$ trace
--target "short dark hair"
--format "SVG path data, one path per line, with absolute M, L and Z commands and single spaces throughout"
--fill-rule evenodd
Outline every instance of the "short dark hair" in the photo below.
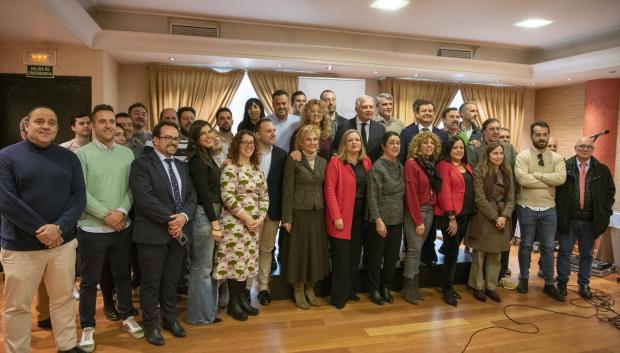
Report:
M 492 123 L 496 122 L 501 125 L 500 121 L 498 119 L 494 118 L 489 118 L 484 121 L 481 127 L 481 128 L 483 131 Z
M 465 165 L 467 162 L 467 149 L 465 143 L 460 136 L 457 135 L 450 138 L 444 143 L 443 142 L 442 148 L 439 159 L 442 160 L 450 161 L 450 153 L 455 143 L 459 141 L 463 143 L 464 145 L 464 153 L 462 161 Z
M 537 120 L 533 122 L 530 127 L 530 134 L 533 135 L 533 131 L 536 126 L 546 128 L 550 134 L 550 128 L 548 124 L 545 121 L 541 120 Z
M 221 107 L 216 111 L 215 116 L 216 122 L 218 118 L 220 113 L 225 112 L 227 112 L 231 114 L 232 117 L 232 111 L 227 107 Z
M 326 93 L 331 93 L 335 95 L 335 93 L 331 90 L 327 89 L 323 91 L 322 91 L 319 97 L 322 101 L 323 97 L 323 95 Z
M 277 89 L 277 90 L 273 92 L 272 97 L 273 100 L 275 97 L 284 95 L 285 96 L 288 98 L 288 93 L 286 91 L 279 89 Z
M 384 147 L 387 143 L 390 137 L 395 136 L 399 137 L 399 141 L 400 140 L 400 136 L 397 132 L 393 131 L 386 131 L 383 136 L 381 142 L 381 143 Z
M 259 120 L 254 127 L 254 132 L 259 132 L 262 125 L 263 124 L 269 122 L 271 122 L 271 120 L 266 118 L 263 118 Z
M 129 114 L 125 112 L 120 112 L 115 115 L 116 119 L 121 118 L 131 118 Z
M 133 109 L 137 107 L 141 107 L 147 111 L 148 112 L 146 105 L 140 102 L 137 102 L 130 105 L 127 111 L 130 115 L 132 110 Z
M 159 119 L 161 120 L 163 117 L 163 112 L 168 109 L 171 109 L 175 111 L 175 115 L 178 120 L 178 114 L 176 110 L 173 109 L 175 108 L 165 108 L 161 110 L 159 114 Z
M 160 137 L 161 133 L 161 129 L 165 126 L 169 126 L 175 128 L 176 130 L 180 130 L 177 124 L 173 122 L 166 120 L 162 120 L 156 125 L 155 126 L 152 131 L 152 135 L 155 137 Z
M 84 112 L 80 112 L 76 114 L 71 116 L 70 119 L 70 126 L 74 126 L 78 118 L 88 117 L 90 119 L 90 115 Z
M 179 108 L 177 112 L 177 117 L 181 118 L 180 117 L 182 114 L 183 113 L 187 111 L 192 112 L 194 116 L 196 116 L 196 112 L 194 108 L 188 106 L 184 106 L 184 107 Z
M 90 115 L 90 119 L 93 120 L 96 114 L 97 113 L 101 111 L 109 111 L 113 113 L 114 113 L 114 110 L 112 106 L 111 105 L 103 104 L 99 104 L 94 107 Z
M 441 118 L 442 120 L 445 119 L 445 118 L 450 111 L 458 111 L 458 108 L 454 107 L 449 107 L 445 109 L 444 109 L 441 114 Z
M 418 99 L 413 102 L 413 109 L 415 113 L 419 113 L 419 109 L 421 105 L 429 105 L 429 104 L 433 106 L 433 110 L 435 107 L 434 103 L 429 100 L 423 99 Z
M 290 100 L 292 105 L 292 102 L 293 104 L 295 99 L 297 96 L 304 95 L 302 96 L 306 97 L 306 94 L 302 91 L 297 91 L 292 94 Z

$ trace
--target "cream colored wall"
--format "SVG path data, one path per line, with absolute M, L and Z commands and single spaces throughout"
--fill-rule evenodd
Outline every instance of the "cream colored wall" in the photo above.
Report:
M 45 43 L 32 43 L 26 42 L 12 43 L 2 42 L 0 45 L 0 73 L 9 73 L 26 74 L 26 65 L 23 64 L 23 49 L 32 49 L 57 50 L 57 64 L 54 68 L 54 74 L 57 76 L 90 76 L 92 81 L 92 90 L 91 94 L 93 103 L 102 102 L 104 97 L 104 52 L 100 50 L 93 50 L 84 46 L 80 46 Z
M 113 106 L 117 111 L 118 100 L 119 96 L 118 92 L 119 92 L 118 78 L 119 74 L 119 66 L 117 62 L 111 55 L 104 51 L 103 56 L 103 93 L 102 102 Z M 92 103 L 97 104 L 97 101 Z
M 532 88 L 528 88 L 525 95 L 524 102 L 524 117 L 521 131 L 516 133 L 520 133 L 519 140 L 520 138 L 519 150 L 523 150 L 529 148 L 531 145 L 529 126 L 532 124 L 535 119 L 536 99 L 536 90 Z M 515 141 L 513 137 L 513 142 Z M 513 131 L 513 135 L 515 134 Z
M 118 106 L 115 110 L 127 112 L 128 106 L 136 102 L 141 102 L 148 106 L 149 106 L 149 94 L 148 85 L 147 64 L 120 64 L 118 72 Z

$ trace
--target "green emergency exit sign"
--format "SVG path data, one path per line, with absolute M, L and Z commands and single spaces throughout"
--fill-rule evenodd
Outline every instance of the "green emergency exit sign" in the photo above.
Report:
M 52 78 L 54 77 L 53 66 L 33 65 L 27 65 L 27 70 L 26 77 L 43 78 Z

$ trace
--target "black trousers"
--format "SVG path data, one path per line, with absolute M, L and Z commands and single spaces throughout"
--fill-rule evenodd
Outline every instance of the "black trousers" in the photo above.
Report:
M 332 269 L 331 292 L 331 304 L 337 306 L 343 306 L 349 298 L 357 293 L 358 283 L 359 266 L 364 235 L 364 214 L 365 200 L 360 198 L 355 200 L 354 213 L 352 223 L 351 240 L 329 237 L 331 249 Z
M 457 260 L 459 252 L 459 248 L 463 240 L 466 233 L 471 214 L 461 215 L 456 217 L 457 225 L 457 233 L 453 236 L 449 235 L 447 231 L 447 221 L 445 226 L 442 226 L 441 230 L 445 247 L 444 263 L 443 286 L 444 289 L 452 287 L 455 274 Z
M 95 320 L 97 285 L 101 279 L 104 257 L 108 254 L 110 261 L 110 267 L 116 289 L 118 302 L 118 310 L 124 320 L 132 310 L 130 270 L 131 238 L 130 230 L 126 229 L 120 232 L 104 233 L 91 233 L 78 229 L 78 244 L 82 257 L 83 263 L 80 284 L 80 299 L 79 303 L 80 323 L 82 328 L 89 327 L 95 327 Z
M 368 239 L 367 243 L 369 247 L 369 266 L 368 264 L 369 286 L 370 290 L 379 290 L 381 287 L 391 289 L 396 265 L 399 258 L 399 254 L 403 231 L 403 224 L 391 225 L 386 225 L 387 231 L 387 235 L 384 239 L 378 234 L 374 223 L 368 223 Z M 383 262 L 383 269 L 380 268 Z
M 433 262 L 436 262 L 438 258 L 435 247 L 436 231 L 435 222 L 433 222 L 431 229 L 428 233 L 427 237 L 424 242 L 421 251 L 420 257 L 420 261 L 425 263 L 425 264 L 429 265 Z
M 157 305 L 159 304 L 162 318 L 165 324 L 172 324 L 177 320 L 176 315 L 177 294 L 176 291 L 179 279 L 179 275 L 182 265 L 185 248 L 180 245 L 175 239 L 170 238 L 167 244 L 160 245 L 144 244 L 137 244 L 138 248 L 138 255 L 141 271 L 140 294 L 140 305 L 143 312 L 143 324 L 145 328 L 154 328 L 159 326 Z

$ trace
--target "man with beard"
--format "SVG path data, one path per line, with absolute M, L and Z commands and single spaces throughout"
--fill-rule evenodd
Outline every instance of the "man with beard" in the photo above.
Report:
M 401 150 L 399 155 L 399 159 L 403 164 L 405 163 L 408 150 L 408 146 L 411 141 L 419 132 L 426 131 L 435 133 L 439 138 L 442 144 L 447 140 L 447 135 L 444 131 L 432 125 L 435 116 L 434 105 L 431 101 L 419 99 L 413 102 L 413 108 L 416 121 L 405 128 L 401 134 Z
M 222 146 L 222 154 L 225 158 L 228 153 L 228 149 L 233 138 L 233 134 L 231 130 L 232 129 L 233 121 L 232 113 L 230 109 L 226 107 L 222 107 L 217 110 L 215 116 L 216 120 L 216 124 L 218 128 L 218 134 L 220 138 Z
M 81 147 L 89 143 L 90 139 L 91 131 L 91 124 L 90 117 L 85 113 L 80 113 L 76 115 L 70 117 L 70 128 L 75 134 L 74 138 L 70 140 L 60 144 L 60 146 L 68 149 L 72 152 L 74 152 Z
M 444 126 L 444 131 L 447 135 L 450 138 L 459 134 L 460 130 L 459 123 L 460 125 L 460 115 L 457 108 L 453 107 L 448 107 L 442 112 L 441 116 Z
M 521 240 L 518 254 L 520 271 L 517 292 L 522 293 L 528 293 L 529 272 L 531 261 L 532 244 L 537 235 L 540 238 L 545 281 L 543 292 L 558 301 L 564 301 L 566 296 L 554 286 L 554 261 L 553 242 L 556 231 L 557 221 L 555 197 L 555 187 L 563 184 L 566 179 L 566 168 L 564 160 L 560 155 L 547 148 L 550 131 L 548 124 L 540 120 L 534 122 L 530 127 L 532 143 L 532 147 L 517 154 L 514 171 L 516 180 L 521 187 L 521 191 L 517 197 L 517 209 L 521 235 Z
M 196 117 L 196 112 L 194 108 L 190 107 L 181 107 L 178 111 L 178 115 L 180 134 L 180 138 L 188 139 L 191 124 L 195 121 Z
M 385 126 L 386 133 L 388 131 L 393 131 L 400 135 L 401 131 L 404 129 L 404 125 L 402 121 L 396 117 L 392 116 L 393 114 L 394 103 L 393 102 L 393 96 L 388 93 L 381 93 L 375 97 L 376 106 L 378 115 L 373 117 L 373 121 L 374 120 L 381 123 Z
M 336 103 L 336 96 L 334 92 L 330 90 L 324 90 L 320 95 L 320 100 L 326 103 L 327 107 L 328 107 L 329 117 L 332 123 L 331 129 L 332 133 L 332 139 L 335 137 L 338 125 L 344 123 L 347 119 L 339 115 L 336 111 L 337 104 Z
M 474 102 L 465 102 L 460 106 L 459 111 L 460 115 L 462 119 L 461 126 L 461 130 L 460 137 L 464 140 L 465 144 L 472 144 L 478 147 L 481 136 L 481 132 L 476 123 L 479 113 L 477 106 Z
M 128 143 L 128 148 L 130 148 L 134 154 L 136 158 L 142 155 L 144 146 L 133 136 L 133 126 L 132 121 L 130 115 L 124 112 L 120 112 L 115 115 L 116 119 L 116 123 L 122 127 L 125 131 L 127 137 Z
M 385 128 L 382 124 L 372 120 L 374 109 L 374 99 L 369 96 L 365 95 L 357 98 L 355 104 L 356 116 L 338 125 L 338 130 L 333 142 L 333 150 L 337 152 L 341 138 L 347 130 L 352 129 L 357 130 L 362 138 L 362 142 L 368 156 L 374 162 L 382 155 L 381 141 L 385 132 Z
M 301 114 L 306 103 L 307 99 L 305 93 L 302 91 L 295 91 L 291 96 L 291 105 L 293 113 L 293 115 L 301 116 Z
M 277 133 L 276 138 L 276 145 L 288 153 L 289 151 L 291 137 L 294 132 L 299 126 L 301 120 L 299 116 L 295 115 L 289 114 L 289 109 L 290 105 L 289 103 L 288 94 L 282 90 L 276 90 L 272 95 L 272 103 L 274 111 L 274 114 L 265 117 L 270 120 L 275 125 Z
M 137 102 L 129 106 L 128 111 L 132 121 L 133 127 L 133 138 L 135 138 L 137 143 L 144 145 L 146 141 L 151 139 L 152 133 L 145 128 L 148 117 L 148 111 L 146 107 L 143 103 Z

